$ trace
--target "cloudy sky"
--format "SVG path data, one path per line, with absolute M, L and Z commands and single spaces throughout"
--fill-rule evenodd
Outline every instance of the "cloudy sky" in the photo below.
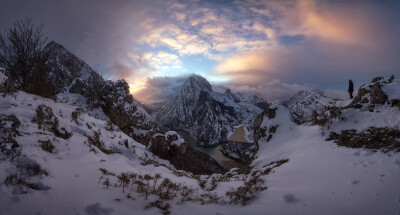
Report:
M 354 80 L 356 87 L 378 75 L 400 75 L 400 0 L 338 0 L 334 1 L 322 0 L 211 0 L 207 1 L 193 0 L 155 0 L 147 1 L 125 0 L 1 0 L 0 30 L 7 28 L 16 20 L 29 15 L 36 23 L 45 22 L 45 33 L 49 36 L 49 40 L 55 40 L 84 60 L 107 79 L 126 79 L 130 84 L 133 95 L 145 103 L 155 102 L 169 97 L 190 74 L 196 73 L 206 77 L 212 84 L 228 87 L 235 91 L 251 92 L 272 99 L 285 98 L 302 89 L 317 88 L 323 89 L 329 96 L 344 97 L 349 78 Z

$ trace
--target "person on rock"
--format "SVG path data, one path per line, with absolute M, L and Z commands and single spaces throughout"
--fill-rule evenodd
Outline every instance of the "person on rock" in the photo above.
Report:
M 348 93 L 349 91 L 350 99 L 354 99 L 353 98 L 354 85 L 352 81 L 352 80 L 349 80 Z

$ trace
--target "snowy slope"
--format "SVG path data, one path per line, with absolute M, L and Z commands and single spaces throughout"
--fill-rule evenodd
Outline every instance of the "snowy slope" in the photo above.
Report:
M 370 128 L 388 128 L 398 130 L 396 134 L 400 136 L 400 108 L 389 105 L 376 106 L 372 112 L 354 108 L 343 108 L 341 115 L 341 119 L 334 121 L 329 128 L 317 126 L 298 125 L 291 121 L 293 116 L 288 108 L 280 105 L 274 105 L 269 108 L 277 108 L 275 117 L 271 119 L 265 116 L 262 125 L 267 131 L 267 135 L 259 140 L 259 149 L 257 157 L 253 162 L 254 167 L 260 166 L 273 160 L 287 158 L 291 161 L 280 169 L 278 173 L 270 177 L 267 184 L 273 187 L 266 195 L 265 206 L 271 213 L 288 214 L 394 214 L 400 213 L 400 185 L 397 180 L 400 176 L 400 154 L 395 150 L 385 153 L 379 150 L 371 150 L 363 148 L 349 148 L 337 145 L 332 141 L 326 141 L 332 132 L 339 132 L 343 130 L 354 129 L 358 132 L 362 132 Z M 391 83 L 383 86 L 385 93 L 391 98 L 396 97 L 395 93 L 400 89 L 400 80 L 396 79 Z M 272 138 L 267 143 L 268 128 L 278 125 L 276 131 L 272 133 Z M 286 199 L 286 203 L 277 198 L 280 195 Z M 327 101 L 323 97 L 321 102 Z M 346 101 L 338 104 L 350 103 Z
M 225 194 L 245 184 L 247 179 L 255 178 L 257 184 L 248 186 L 261 186 L 264 177 L 280 164 L 271 164 L 259 169 L 247 170 L 234 169 L 223 175 L 219 174 L 199 176 L 195 176 L 184 171 L 178 171 L 166 161 L 155 156 L 138 143 L 106 121 L 99 111 L 87 112 L 72 105 L 60 103 L 22 92 L 11 94 L 0 94 L 0 132 L 1 136 L 0 169 L 0 214 L 130 214 L 134 213 L 145 214 L 158 214 L 169 211 L 173 214 L 183 214 L 195 207 L 223 210 L 232 206 L 228 203 L 236 204 L 241 203 Z M 72 104 L 80 103 L 80 97 L 71 95 L 68 101 Z M 124 185 L 118 178 L 123 176 L 129 177 L 130 182 Z M 260 194 L 257 190 L 255 198 Z M 196 214 L 203 214 L 200 210 Z
M 107 123 L 107 117 L 97 110 L 76 114 L 80 96 L 68 96 L 68 105 L 21 92 L 0 95 L 0 159 L 0 214 L 158 214 L 168 211 L 172 214 L 365 214 L 398 214 L 400 210 L 400 154 L 395 151 L 384 152 L 377 150 L 339 146 L 333 141 L 325 141 L 332 133 L 350 129 L 361 132 L 370 127 L 400 129 L 400 109 L 391 101 L 399 97 L 400 79 L 395 79 L 390 83 L 382 83 L 382 88 L 391 102 L 376 106 L 372 109 L 346 107 L 347 101 L 338 102 L 338 107 L 342 108 L 341 116 L 328 127 L 319 126 L 299 125 L 292 122 L 290 110 L 280 105 L 270 106 L 275 112 L 263 118 L 260 127 L 265 128 L 278 125 L 272 133 L 272 138 L 267 142 L 265 136 L 258 141 L 259 149 L 250 169 L 232 169 L 229 173 L 198 176 L 174 169 L 168 162 L 152 155 L 143 145 L 138 143 L 122 132 L 114 125 Z M 43 104 L 50 108 L 54 116 L 43 119 L 41 129 L 35 119 L 37 107 Z M 123 176 L 122 172 L 128 172 L 131 181 L 126 186 L 122 185 L 116 176 Z M 42 145 L 48 140 L 55 147 L 51 152 L 45 151 Z M 43 123 L 56 118 L 59 120 L 57 126 L 49 126 Z M 26 184 L 8 177 L 15 174 L 25 180 Z M 252 200 L 246 201 L 241 198 L 243 193 Z M 146 200 L 146 190 L 159 192 L 150 193 Z M 102 144 L 96 143 L 96 132 Z M 32 164 L 38 164 L 40 168 L 35 170 Z M 104 183 L 109 179 L 109 187 Z M 166 199 L 168 195 L 172 195 L 171 199 Z M 20 123 L 15 124 L 15 117 Z M 155 184 L 156 177 L 160 177 Z M 157 207 L 150 207 L 151 203 Z

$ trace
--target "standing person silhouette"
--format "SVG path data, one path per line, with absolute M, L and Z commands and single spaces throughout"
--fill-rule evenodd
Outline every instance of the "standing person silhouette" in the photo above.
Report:
M 353 95 L 354 87 L 352 80 L 349 80 L 348 93 L 349 91 L 350 99 L 353 99 Z

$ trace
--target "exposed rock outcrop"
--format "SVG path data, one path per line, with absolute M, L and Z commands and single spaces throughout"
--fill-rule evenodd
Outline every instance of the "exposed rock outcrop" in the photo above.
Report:
M 115 125 L 117 125 L 122 131 L 130 136 L 137 141 L 146 145 L 155 133 L 163 132 L 164 130 L 141 106 L 132 96 L 129 91 L 129 86 L 124 79 L 114 82 L 110 81 L 106 81 L 101 91 L 101 100 L 100 105 L 105 113 Z
M 192 172 L 194 174 L 206 174 L 221 173 L 225 171 L 215 160 L 206 154 L 202 152 L 196 150 L 190 147 L 183 139 L 180 135 L 173 131 L 169 131 L 164 134 L 155 134 L 151 140 L 148 146 L 148 150 L 161 158 L 169 160 L 173 166 L 178 169 Z
M 273 126 L 268 130 L 268 128 L 265 128 L 261 126 L 263 122 L 265 117 L 266 117 L 269 119 L 274 119 L 276 115 L 276 113 L 277 107 L 273 108 L 268 108 L 264 111 L 258 115 L 253 124 L 254 136 L 254 144 L 255 142 L 257 147 L 258 147 L 257 143 L 262 137 L 266 137 L 268 131 L 271 133 L 268 138 L 267 143 L 272 137 L 272 133 L 275 133 L 276 131 L 277 126 Z
M 386 80 L 382 77 L 377 77 L 373 79 L 371 83 L 366 85 L 362 85 L 358 90 L 358 94 L 357 95 L 353 100 L 347 107 L 360 108 L 364 109 L 365 110 L 373 111 L 376 104 L 377 105 L 382 105 L 389 101 L 389 100 L 388 96 L 383 89 L 383 86 L 386 86 L 395 84 L 397 83 L 391 83 L 394 81 L 394 77 L 392 77 L 388 80 Z
M 124 79 L 114 82 L 110 81 L 106 81 L 82 60 L 77 57 L 66 49 L 61 45 L 52 41 L 44 48 L 52 54 L 47 63 L 51 70 L 50 75 L 54 86 L 57 93 L 64 92 L 75 93 L 83 95 L 86 99 L 89 105 L 93 107 L 101 107 L 105 114 L 110 118 L 111 122 L 118 126 L 122 131 L 137 141 L 145 145 L 149 143 L 150 140 L 155 133 L 163 133 L 164 131 L 160 125 L 156 122 L 132 96 L 129 91 L 129 86 Z
M 50 58 L 47 62 L 47 65 L 51 68 L 50 74 L 52 81 L 54 87 L 57 93 L 67 90 L 68 92 L 81 94 L 82 95 L 87 96 L 88 92 L 87 88 L 90 84 L 97 83 L 100 87 L 104 82 L 103 78 L 98 74 L 89 66 L 82 60 L 77 57 L 62 46 L 54 41 L 50 41 L 45 47 L 45 51 L 51 53 Z
M 327 106 L 331 106 L 335 104 L 334 100 L 325 96 L 322 91 L 318 90 L 319 89 L 315 89 L 310 91 L 301 91 L 296 94 L 287 101 L 282 104 L 289 109 L 292 119 L 292 121 L 298 124 L 302 124 L 306 122 L 310 122 L 312 119 L 312 114 L 315 110 L 323 108 Z
M 256 146 L 252 143 L 245 143 L 233 142 L 229 142 L 227 143 L 222 145 L 221 149 L 220 147 L 220 152 L 226 156 L 236 160 L 243 161 L 241 162 L 247 163 L 251 162 L 256 152 Z

